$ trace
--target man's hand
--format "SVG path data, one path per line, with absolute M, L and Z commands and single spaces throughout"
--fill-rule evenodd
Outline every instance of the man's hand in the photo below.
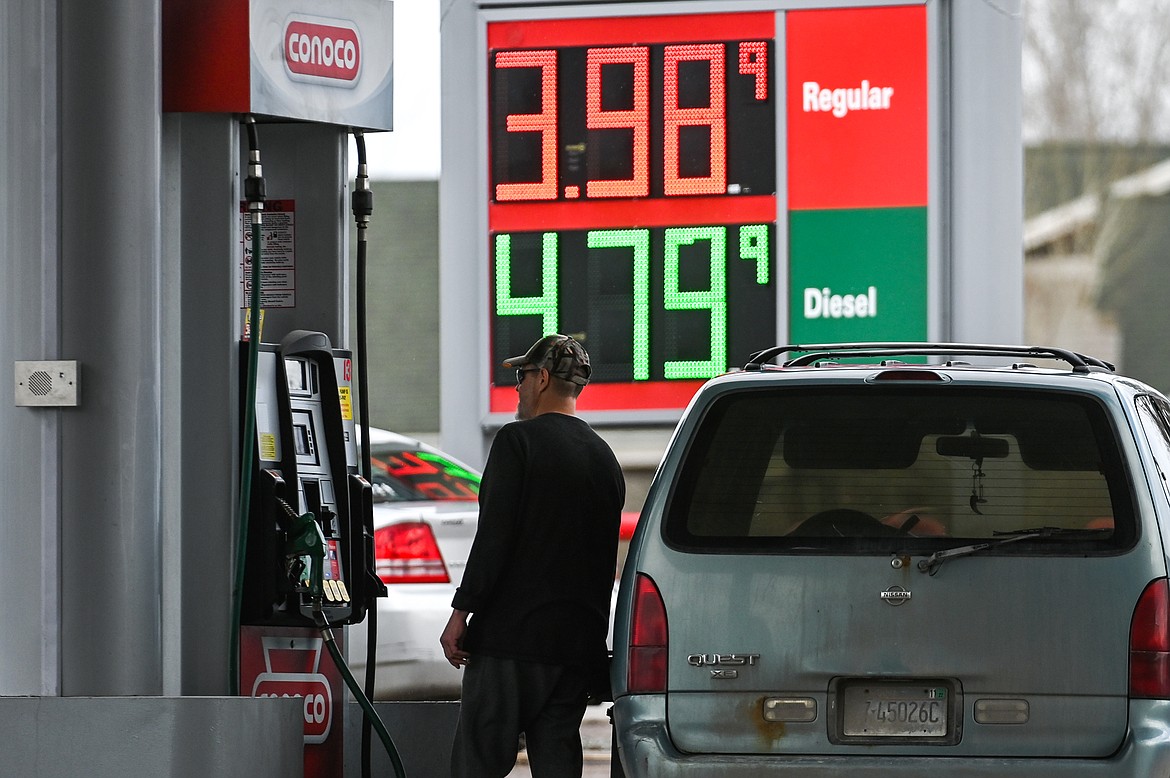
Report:
M 447 659 L 452 666 L 458 669 L 467 664 L 469 657 L 468 653 L 462 649 L 461 645 L 466 628 L 466 623 L 469 612 L 454 609 L 440 638 L 440 643 Z

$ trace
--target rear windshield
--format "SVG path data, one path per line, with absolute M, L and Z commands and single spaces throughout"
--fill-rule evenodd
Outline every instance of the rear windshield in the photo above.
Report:
M 414 449 L 407 450 L 391 447 L 374 447 L 371 452 L 372 478 L 372 490 L 375 502 L 424 501 L 474 501 L 478 499 L 480 475 L 454 462 L 437 452 Z
M 884 551 L 913 545 L 952 545 L 955 539 L 989 539 L 1026 529 L 1054 528 L 1066 543 L 1042 543 L 1056 552 L 1105 552 L 1130 545 L 1135 537 L 1132 498 L 1115 433 L 1102 406 L 1087 395 L 947 387 L 821 387 L 809 390 L 753 390 L 723 395 L 705 414 L 685 458 L 670 501 L 664 530 L 671 545 L 695 550 L 842 549 Z M 1004 552 L 1036 551 L 1035 541 L 1004 545 Z

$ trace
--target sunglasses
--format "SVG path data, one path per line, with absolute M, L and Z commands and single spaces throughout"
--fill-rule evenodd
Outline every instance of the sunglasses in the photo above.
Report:
M 526 374 L 529 373 L 540 372 L 540 368 L 534 368 L 526 369 L 522 368 L 516 370 L 516 381 L 517 385 L 522 383 Z

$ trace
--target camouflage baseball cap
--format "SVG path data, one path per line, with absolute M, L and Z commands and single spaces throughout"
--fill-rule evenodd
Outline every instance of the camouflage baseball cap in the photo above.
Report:
M 502 363 L 504 367 L 518 368 L 527 365 L 548 369 L 552 376 L 583 386 L 588 384 L 591 373 L 589 356 L 581 344 L 569 336 L 558 334 L 551 334 L 540 339 L 523 355 L 508 358 Z

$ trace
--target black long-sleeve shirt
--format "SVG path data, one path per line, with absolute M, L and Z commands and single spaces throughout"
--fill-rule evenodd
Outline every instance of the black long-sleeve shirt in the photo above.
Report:
M 621 511 L 626 491 L 621 468 L 609 447 L 580 417 L 548 412 L 531 419 L 508 424 L 498 431 L 485 466 L 479 497 L 479 523 L 464 575 L 452 601 L 453 608 L 473 612 L 462 645 L 469 653 L 558 664 L 587 665 L 604 655 Z

